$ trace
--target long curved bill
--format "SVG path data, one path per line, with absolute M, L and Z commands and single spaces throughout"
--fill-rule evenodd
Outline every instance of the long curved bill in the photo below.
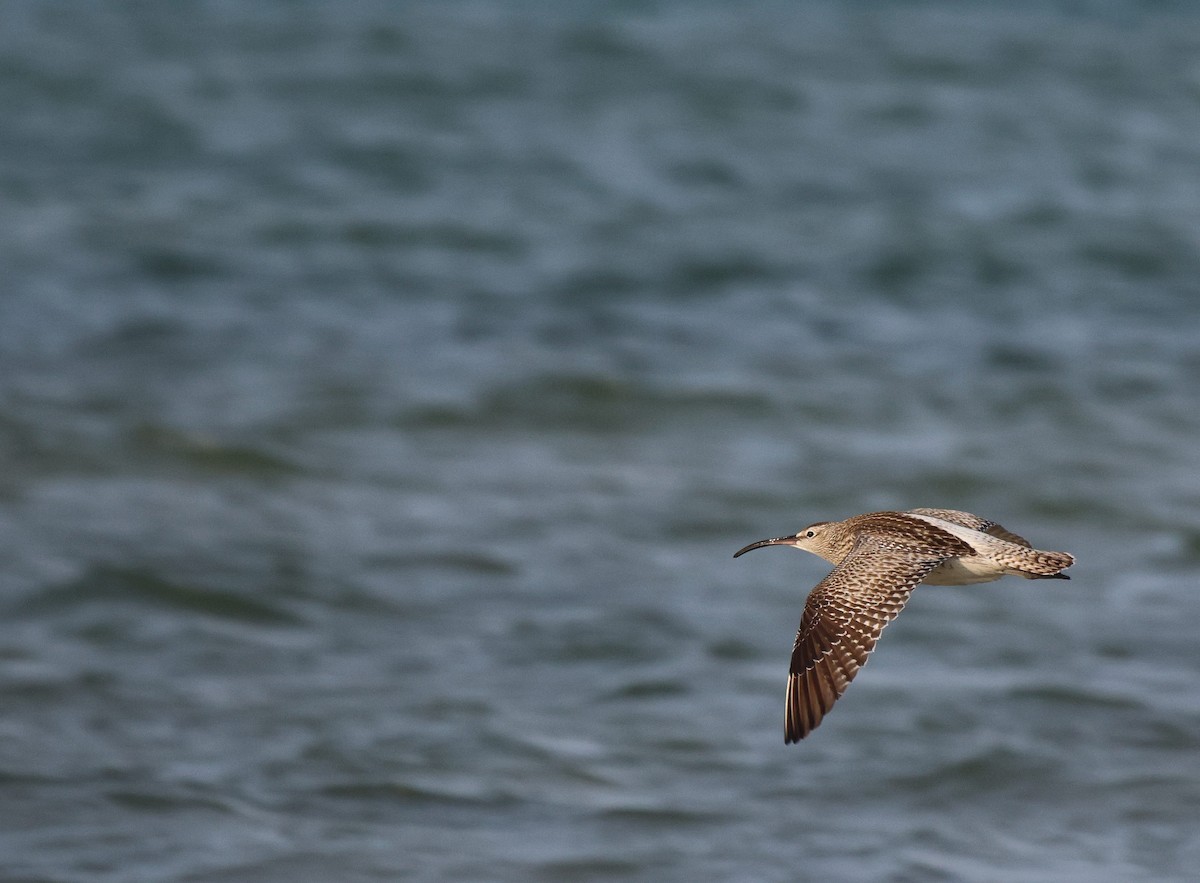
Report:
M 758 548 L 774 545 L 787 545 L 794 544 L 797 535 L 786 536 L 766 539 L 754 542 L 744 547 L 735 553 L 733 557 L 738 557 L 745 553 Z

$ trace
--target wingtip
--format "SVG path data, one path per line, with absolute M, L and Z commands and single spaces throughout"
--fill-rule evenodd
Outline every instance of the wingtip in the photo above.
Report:
M 815 726 L 806 731 L 802 731 L 799 727 L 789 728 L 785 728 L 785 745 L 793 744 L 797 744 L 805 738 L 815 727 Z

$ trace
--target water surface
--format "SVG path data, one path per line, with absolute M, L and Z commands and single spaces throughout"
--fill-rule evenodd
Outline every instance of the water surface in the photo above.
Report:
M 1200 618 L 1200 397 L 1200 20 L 1187 4 L 841 4 L 525 3 L 16 4 L 0 34 L 0 267 L 0 547 L 4 560 L 0 652 L 0 866 L 9 880 L 1185 880 L 1200 863 L 1200 657 L 1192 624 Z M 1078 559 L 1071 581 L 920 589 L 861 677 L 810 740 L 784 747 L 781 707 L 787 659 L 804 595 L 827 570 L 817 559 L 772 549 L 734 562 L 736 548 L 819 519 L 912 505 L 968 508 Z

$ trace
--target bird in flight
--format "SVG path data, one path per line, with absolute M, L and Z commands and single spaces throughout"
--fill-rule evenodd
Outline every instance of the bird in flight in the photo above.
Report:
M 1030 579 L 1070 579 L 1062 571 L 1075 562 L 1069 553 L 1034 549 L 1028 541 L 993 522 L 966 512 L 946 509 L 919 508 L 910 510 L 867 513 L 839 521 L 814 523 L 795 534 L 757 541 L 737 551 L 734 557 L 764 546 L 785 545 L 811 552 L 833 563 L 836 567 L 808 594 L 792 653 L 785 704 L 785 743 L 798 742 L 816 728 L 865 663 L 883 628 L 897 616 L 918 584 L 963 585 L 995 581 L 1008 574 Z

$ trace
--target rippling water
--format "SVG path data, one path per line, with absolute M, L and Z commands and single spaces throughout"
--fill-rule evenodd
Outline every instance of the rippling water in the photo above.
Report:
M 1200 18 L 1187 3 L 901 4 L 469 3 L 49 4 L 10 2 L 0 34 L 0 267 L 0 547 L 4 559 L 0 656 L 0 872 L 11 880 L 1187 880 L 1200 864 L 1200 592 Z M 745 542 L 874 508 L 964 507 L 1078 558 L 1072 581 L 921 589 L 823 727 L 797 747 L 782 744 L 783 677 L 804 594 L 828 569 L 814 558 L 772 551 L 733 561 Z

